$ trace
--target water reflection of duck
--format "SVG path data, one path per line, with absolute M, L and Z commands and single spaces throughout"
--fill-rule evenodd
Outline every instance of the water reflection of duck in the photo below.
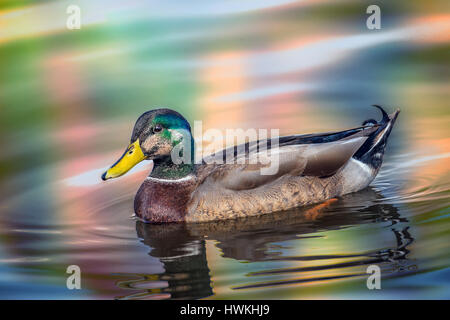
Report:
M 177 112 L 167 109 L 158 109 L 144 113 L 137 121 L 133 130 L 131 143 L 121 158 L 101 176 L 104 181 L 124 174 L 136 164 L 145 159 L 153 160 L 154 166 L 150 175 L 141 186 L 135 198 L 135 212 L 142 220 L 150 222 L 199 222 L 251 216 L 286 210 L 301 205 L 315 203 L 363 189 L 373 180 L 381 166 L 385 145 L 399 111 L 389 115 L 379 106 L 383 116 L 382 121 L 366 120 L 361 127 L 339 132 L 308 135 L 296 135 L 279 138 L 278 149 L 273 148 L 271 140 L 260 140 L 256 142 L 230 148 L 203 159 L 202 164 L 194 164 L 194 145 L 189 123 Z M 173 150 L 182 150 L 184 160 L 177 165 L 172 158 Z M 275 174 L 269 170 L 272 166 L 276 166 Z M 226 161 L 226 164 L 218 164 L 217 160 Z
M 143 243 L 152 248 L 150 255 L 157 258 L 163 263 L 165 271 L 163 275 L 158 275 L 158 281 L 167 281 L 167 287 L 161 291 L 170 294 L 171 299 L 183 298 L 184 299 L 195 299 L 205 297 L 212 295 L 212 290 L 206 256 L 205 240 L 200 237 L 189 234 L 188 230 L 178 225 L 172 224 L 154 225 L 155 228 L 147 228 L 146 224 L 137 221 L 136 229 L 139 238 L 143 239 Z
M 307 273 L 317 271 L 321 274 L 317 278 L 297 279 L 291 283 L 325 280 L 322 272 L 329 271 L 333 278 L 339 278 L 343 275 L 338 271 L 345 268 L 347 276 L 361 276 L 361 271 L 350 274 L 347 268 L 365 266 L 372 264 L 385 264 L 385 269 L 395 269 L 397 264 L 407 265 L 408 246 L 413 240 L 408 231 L 408 227 L 397 228 L 396 224 L 408 222 L 405 218 L 400 217 L 397 208 L 389 204 L 377 203 L 381 196 L 370 187 L 360 192 L 347 195 L 329 206 L 320 208 L 317 216 L 308 215 L 315 207 L 300 208 L 284 212 L 283 215 L 269 214 L 263 216 L 190 224 L 147 224 L 137 220 L 136 225 L 138 237 L 151 248 L 150 255 L 159 259 L 163 264 L 165 271 L 161 274 L 141 275 L 141 283 L 149 280 L 158 281 L 167 281 L 166 285 L 158 290 L 158 294 L 165 293 L 171 298 L 202 298 L 213 294 L 206 253 L 205 239 L 215 241 L 216 247 L 220 249 L 224 257 L 247 262 L 267 261 L 279 266 L 276 261 L 290 261 L 290 268 L 261 270 L 249 273 L 248 276 Z M 354 248 L 340 248 L 346 254 L 337 254 L 333 250 L 320 256 L 301 255 L 297 256 L 286 256 L 282 247 L 274 248 L 272 244 L 323 236 L 316 233 L 382 222 L 390 222 L 395 241 L 382 249 L 363 252 L 358 248 L 356 253 Z M 244 285 L 242 289 L 260 286 L 283 285 L 284 282 L 276 281 Z M 139 297 L 156 295 L 154 289 L 145 290 L 139 293 Z M 297 261 L 301 267 L 292 267 Z M 306 261 L 312 265 L 304 267 Z M 331 261 L 325 265 L 323 261 Z
M 260 261 L 275 258 L 280 253 L 269 249 L 269 244 L 304 238 L 314 237 L 317 232 L 334 230 L 357 225 L 385 221 L 395 224 L 399 221 L 406 222 L 407 220 L 399 216 L 397 208 L 389 204 L 380 204 L 374 203 L 374 199 L 378 199 L 382 197 L 372 189 L 368 188 L 357 193 L 350 194 L 340 198 L 338 202 L 332 203 L 327 207 L 319 207 L 319 215 L 313 215 L 309 213 L 316 213 L 316 206 L 310 206 L 303 208 L 297 208 L 286 211 L 281 215 L 274 213 L 256 217 L 250 217 L 230 220 L 216 221 L 205 223 L 187 224 L 188 234 L 219 241 L 217 245 L 222 251 L 225 257 L 248 261 Z

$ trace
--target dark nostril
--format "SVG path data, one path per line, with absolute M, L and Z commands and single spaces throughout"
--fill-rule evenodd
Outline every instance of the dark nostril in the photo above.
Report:
M 103 181 L 106 181 L 107 180 L 106 176 L 106 172 L 104 172 L 101 177 Z

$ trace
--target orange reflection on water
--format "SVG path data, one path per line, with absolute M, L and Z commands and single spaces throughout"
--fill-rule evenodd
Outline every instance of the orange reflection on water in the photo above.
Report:
M 426 16 L 413 20 L 410 24 L 414 26 L 420 26 L 425 29 L 427 29 L 427 34 L 423 37 L 418 37 L 417 40 L 418 41 L 426 43 L 448 43 L 450 40 L 450 14 L 439 14 L 433 15 Z

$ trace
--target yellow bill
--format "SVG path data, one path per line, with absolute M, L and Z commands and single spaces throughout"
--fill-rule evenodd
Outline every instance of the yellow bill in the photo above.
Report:
M 138 138 L 136 141 L 130 144 L 125 152 L 118 161 L 105 172 L 102 176 L 102 180 L 106 180 L 124 175 L 127 172 L 137 164 L 146 158 L 141 148 L 139 142 Z

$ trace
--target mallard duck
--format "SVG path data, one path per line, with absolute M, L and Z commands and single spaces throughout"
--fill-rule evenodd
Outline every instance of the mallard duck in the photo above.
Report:
M 103 180 L 119 177 L 143 160 L 153 160 L 153 168 L 150 174 L 139 188 L 134 201 L 134 210 L 138 218 L 146 222 L 160 223 L 165 222 L 201 222 L 259 215 L 286 210 L 296 207 L 320 202 L 366 188 L 376 176 L 381 166 L 386 142 L 398 115 L 399 109 L 389 116 L 380 106 L 375 106 L 382 112 L 382 119 L 378 121 L 371 119 L 364 121 L 361 126 L 344 131 L 315 134 L 284 136 L 279 138 L 276 145 L 271 139 L 262 139 L 232 147 L 203 158 L 199 163 L 195 163 L 194 150 L 194 141 L 188 121 L 179 113 L 170 109 L 156 109 L 143 113 L 136 122 L 131 137 L 131 142 L 119 160 L 102 175 Z M 272 165 L 272 159 L 276 159 L 277 170 L 268 174 L 262 170 Z M 173 158 L 174 151 L 178 148 L 176 154 L 184 156 L 182 161 Z M 265 161 L 253 161 L 264 153 L 266 156 Z

